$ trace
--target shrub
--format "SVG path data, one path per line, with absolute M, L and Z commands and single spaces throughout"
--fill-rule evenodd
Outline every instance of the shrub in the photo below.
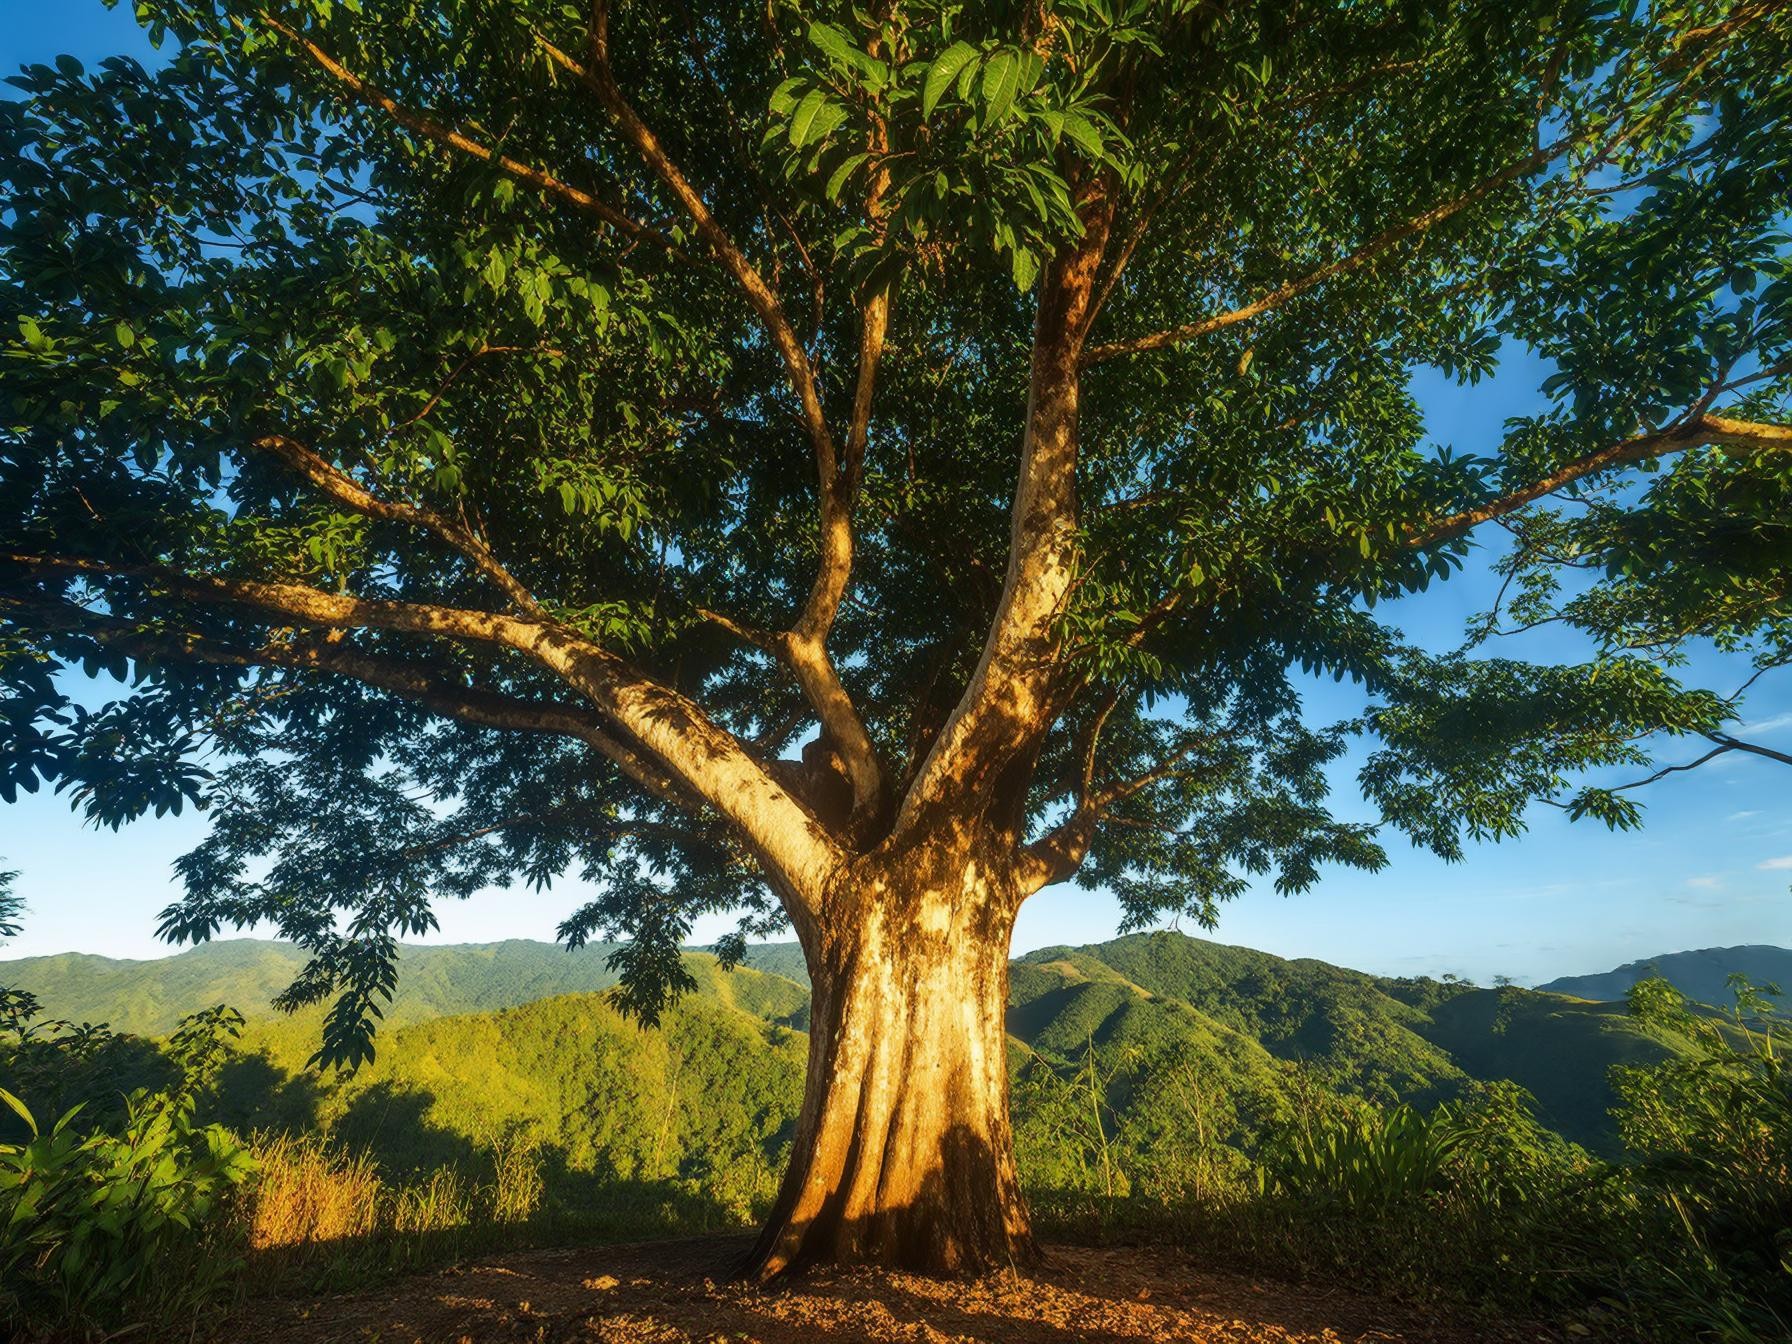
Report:
M 195 1122 L 196 1103 L 226 1037 L 235 1034 L 241 1018 L 221 1008 L 187 1019 L 171 1044 L 170 1055 L 183 1069 L 183 1082 L 166 1092 L 133 1091 L 126 1100 L 122 1123 L 81 1131 L 82 1106 L 67 1111 L 45 1132 L 24 1101 L 0 1089 L 0 1098 L 30 1133 L 27 1142 L 0 1144 L 0 1311 L 16 1330 L 54 1328 L 63 1333 L 91 1331 L 135 1318 L 185 1316 L 214 1300 L 232 1279 L 240 1261 L 240 1246 L 231 1235 L 230 1205 L 255 1166 L 248 1152 L 223 1127 Z
M 1404 1103 L 1385 1112 L 1370 1108 L 1312 1123 L 1287 1123 L 1271 1138 L 1266 1155 L 1268 1176 L 1281 1191 L 1303 1200 L 1331 1205 L 1348 1214 L 1379 1214 L 1439 1190 L 1445 1184 L 1448 1161 L 1464 1137 L 1449 1108 L 1441 1105 L 1428 1117 Z
M 1659 1229 L 1660 1282 L 1645 1286 L 1651 1310 L 1691 1335 L 1737 1343 L 1792 1338 L 1792 1071 L 1786 1064 L 1792 1029 L 1771 1011 L 1774 986 L 1757 986 L 1738 974 L 1730 978 L 1735 1005 L 1722 1017 L 1697 1013 L 1665 979 L 1644 980 L 1629 991 L 1631 1013 L 1659 1029 L 1675 1033 L 1693 1046 L 1692 1053 L 1649 1066 L 1615 1068 L 1613 1074 L 1620 1137 L 1635 1159 L 1628 1171 L 1642 1211 Z

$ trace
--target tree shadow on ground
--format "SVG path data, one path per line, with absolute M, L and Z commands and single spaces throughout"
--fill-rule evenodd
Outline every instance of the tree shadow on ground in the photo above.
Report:
M 401 1279 L 377 1290 L 338 1297 L 255 1304 L 225 1323 L 214 1338 L 274 1344 L 316 1344 L 347 1339 L 463 1340 L 470 1344 L 618 1341 L 688 1344 L 719 1339 L 748 1339 L 763 1344 L 903 1344 L 939 1338 L 1005 1344 L 1395 1344 L 1454 1344 L 1554 1338 L 1544 1332 L 1442 1322 L 1410 1309 L 1330 1290 L 1300 1288 L 1199 1271 L 1177 1252 L 1155 1248 L 1050 1246 L 1048 1264 L 1034 1276 L 1000 1275 L 966 1281 L 937 1280 L 873 1269 L 817 1269 L 776 1290 L 760 1290 L 726 1281 L 751 1245 L 749 1236 L 741 1235 L 526 1252 L 470 1261 L 450 1271 Z

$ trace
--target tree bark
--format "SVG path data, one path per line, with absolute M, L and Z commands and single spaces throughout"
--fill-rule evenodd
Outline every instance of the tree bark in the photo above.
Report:
M 1009 1114 L 1005 1021 L 1010 939 L 1018 896 L 1013 874 L 999 862 L 913 854 L 849 872 L 851 917 L 825 920 L 826 931 L 807 951 L 813 993 L 807 1083 L 789 1168 L 771 1217 L 742 1273 L 763 1282 L 810 1263 L 870 1263 L 941 1275 L 969 1275 L 1034 1264 L 1038 1257 L 1016 1171 Z

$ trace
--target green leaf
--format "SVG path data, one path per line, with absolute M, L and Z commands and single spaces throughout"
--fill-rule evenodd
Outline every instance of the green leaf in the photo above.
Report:
M 1073 111 L 1066 114 L 1064 118 L 1064 132 L 1088 157 L 1097 158 L 1101 156 L 1104 146 L 1102 136 L 1093 123 L 1079 113 Z
M 999 121 L 1012 106 L 1018 94 L 1023 63 L 1019 55 L 1012 51 L 1003 50 L 993 55 L 985 65 L 981 83 L 981 91 L 984 103 L 984 125 L 992 125 Z
M 1016 247 L 1012 256 L 1012 271 L 1015 284 L 1023 292 L 1030 291 L 1039 271 L 1039 261 L 1035 254 L 1027 247 Z
M 810 24 L 806 34 L 809 42 L 826 55 L 844 65 L 852 66 L 858 64 L 855 59 L 863 56 L 840 29 L 816 20 Z
M 136 334 L 126 322 L 120 321 L 114 326 L 114 335 L 117 342 L 122 348 L 128 349 L 136 344 Z
M 4 1088 L 0 1088 L 0 1102 L 7 1106 L 24 1121 L 34 1138 L 40 1133 L 36 1122 L 30 1111 L 20 1099 Z
M 929 118 L 950 84 L 978 54 L 975 48 L 962 41 L 956 41 L 938 57 L 928 69 L 922 92 L 922 117 Z
M 870 157 L 867 153 L 859 153 L 849 157 L 836 167 L 826 184 L 825 193 L 826 198 L 831 201 L 837 200 L 846 182 L 853 172 Z
M 788 138 L 791 145 L 799 149 L 825 138 L 846 116 L 844 108 L 832 101 L 826 91 L 818 88 L 810 91 L 797 106 L 791 118 Z
M 770 97 L 768 104 L 769 110 L 775 115 L 780 117 L 787 116 L 797 103 L 797 92 L 806 86 L 807 80 L 801 77 L 792 77 L 781 82 L 774 90 Z

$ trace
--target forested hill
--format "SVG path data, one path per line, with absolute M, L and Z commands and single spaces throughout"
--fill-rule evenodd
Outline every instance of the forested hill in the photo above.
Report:
M 1474 1081 L 1513 1080 L 1533 1094 L 1543 1121 L 1574 1140 L 1606 1147 L 1611 1139 L 1609 1066 L 1658 1061 L 1676 1047 L 1637 1026 L 1621 1004 L 1592 1002 L 1515 987 L 1484 989 L 1459 983 L 1381 978 L 1314 960 L 1291 960 L 1169 933 L 1150 933 L 1088 947 L 1041 949 L 1017 960 L 1012 973 L 1010 1032 L 1050 1059 L 1069 1060 L 1092 1044 L 1105 1052 L 1171 1056 L 1205 1034 L 1236 1068 L 1262 1074 L 1302 1063 L 1328 1089 L 1422 1104 L 1455 1096 Z
M 1722 1006 L 1733 1002 L 1728 977 L 1739 972 L 1756 984 L 1770 984 L 1792 991 L 1792 950 L 1771 945 L 1743 945 L 1676 952 L 1629 963 L 1606 973 L 1559 978 L 1539 987 L 1543 990 L 1595 1000 L 1621 1000 L 1637 981 L 1653 976 L 1665 977 L 1692 1000 Z
M 1195 1063 L 1235 1092 L 1277 1092 L 1296 1068 L 1331 1090 L 1423 1104 L 1456 1095 L 1476 1080 L 1512 1079 L 1536 1095 L 1543 1120 L 1578 1141 L 1602 1144 L 1609 1139 L 1607 1070 L 1612 1063 L 1653 1062 L 1671 1048 L 1631 1021 L 1622 1005 L 1510 987 L 1489 989 L 1427 979 L 1398 980 L 1159 931 L 1084 947 L 1039 949 L 1014 962 L 1009 1025 L 1017 1056 L 1069 1067 L 1093 1049 L 1103 1058 Z M 159 961 L 119 961 L 73 954 L 0 963 L 0 982 L 38 994 L 49 1013 L 145 1035 L 164 1034 L 182 1014 L 223 1001 L 258 1019 L 272 1018 L 271 1000 L 298 969 L 303 955 L 289 944 L 235 939 L 208 945 Z M 494 944 L 404 948 L 399 993 L 386 1022 L 394 1030 L 461 1015 L 469 1031 L 493 1014 L 555 997 L 601 991 L 614 983 L 604 946 L 571 953 L 555 945 L 513 940 Z M 769 944 L 751 949 L 746 967 L 727 973 L 704 951 L 687 953 L 698 1005 L 736 1009 L 767 1024 L 800 1029 L 806 1025 L 807 993 L 795 944 Z M 255 1036 L 280 1043 L 280 1062 L 296 1069 L 315 1040 L 315 1012 L 293 1022 L 268 1022 Z M 408 1069 L 396 1035 L 382 1049 L 382 1068 Z M 533 1057 L 542 1068 L 575 1069 L 546 1049 Z M 535 1019 L 509 1016 L 513 1028 Z
M 305 954 L 293 944 L 255 939 L 229 939 L 205 944 L 160 960 L 125 960 L 73 953 L 0 962 L 0 984 L 37 994 L 51 1014 L 79 1021 L 105 1022 L 117 1031 L 152 1036 L 167 1033 L 185 1014 L 219 1003 L 230 1004 L 252 1019 L 273 1014 L 272 1001 L 305 963 Z M 603 991 L 617 984 L 618 975 L 607 966 L 611 945 L 593 944 L 574 952 L 559 945 L 527 940 L 511 940 L 489 944 L 405 945 L 400 951 L 399 991 L 385 1019 L 392 1026 L 445 1016 L 509 1008 L 560 995 Z M 777 1020 L 803 1012 L 807 990 L 782 978 L 728 975 L 708 954 L 692 952 L 685 959 L 701 994 L 743 1007 L 755 1015 Z

